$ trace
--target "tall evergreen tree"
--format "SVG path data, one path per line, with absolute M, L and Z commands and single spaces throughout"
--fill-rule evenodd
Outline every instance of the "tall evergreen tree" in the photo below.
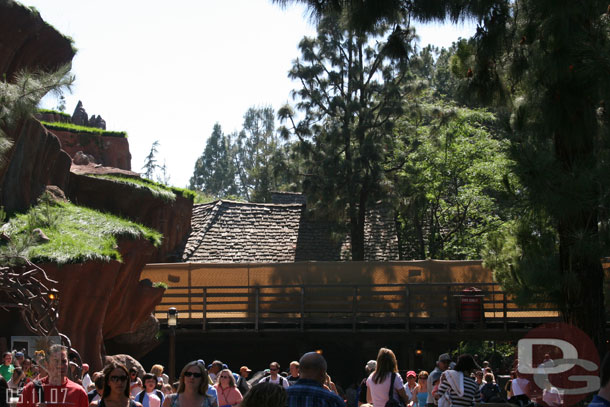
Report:
M 237 192 L 235 181 L 235 172 L 230 151 L 230 140 L 222 131 L 220 124 L 216 123 L 214 127 L 211 135 L 208 139 L 203 154 L 197 159 L 193 175 L 190 180 L 190 189 L 199 190 L 209 195 L 219 197 L 223 197 L 236 194 Z
M 602 258 L 610 253 L 608 221 L 610 163 L 607 159 L 610 152 L 609 112 L 610 94 L 610 18 L 605 1 L 574 2 L 565 0 L 518 0 L 514 4 L 508 31 L 489 31 L 480 37 L 470 87 L 479 90 L 496 86 L 510 115 L 510 133 L 516 172 L 524 188 L 518 192 L 520 201 L 526 201 L 529 215 L 515 220 L 516 226 L 506 230 L 503 241 L 508 242 L 503 248 L 493 247 L 487 261 L 498 269 L 498 276 L 521 292 L 545 293 L 559 303 L 564 321 L 577 325 L 592 337 L 596 344 L 601 345 L 605 322 Z M 513 261 L 503 263 L 495 261 L 501 252 Z M 510 256 L 505 252 L 514 249 Z
M 157 160 L 156 156 L 158 152 L 159 140 L 155 140 L 152 145 L 148 155 L 146 156 L 144 164 L 142 168 L 144 171 L 144 177 L 152 180 L 154 174 L 158 167 Z
M 302 87 L 292 93 L 299 100 L 296 106 L 304 113 L 304 119 L 297 123 L 292 109 L 286 105 L 278 114 L 281 120 L 289 123 L 290 129 L 283 127 L 280 132 L 286 137 L 295 134 L 299 141 L 299 149 L 305 159 L 304 190 L 317 212 L 348 225 L 351 240 L 353 260 L 364 260 L 364 223 L 367 210 L 371 204 L 384 196 L 385 177 L 384 164 L 392 139 L 393 119 L 402 112 L 403 85 L 407 78 L 407 60 L 391 60 L 388 50 L 389 44 L 396 47 L 398 38 L 402 47 L 408 49 L 413 32 L 409 32 L 407 37 L 393 36 L 386 42 L 387 27 L 381 27 L 371 36 L 347 28 L 343 20 L 336 16 L 326 16 L 319 23 L 317 38 L 304 38 L 299 45 L 302 56 L 295 61 L 289 76 L 300 82 Z
M 275 131 L 275 114 L 272 107 L 250 107 L 244 116 L 243 129 L 239 134 L 236 144 L 235 157 L 240 188 L 240 194 L 250 201 L 259 202 L 270 202 L 270 191 L 279 187 L 273 172 L 272 163 L 272 158 L 279 146 Z

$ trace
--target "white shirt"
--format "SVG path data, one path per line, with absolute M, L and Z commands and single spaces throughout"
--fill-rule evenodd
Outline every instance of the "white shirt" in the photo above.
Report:
M 370 391 L 373 407 L 383 407 L 388 400 L 388 396 L 390 388 L 390 384 L 391 374 L 388 373 L 384 379 L 379 383 L 375 383 L 373 379 L 374 373 L 371 373 L 366 382 L 367 387 Z M 398 390 L 403 389 L 404 385 L 402 379 L 399 374 L 396 374 L 394 382 L 394 389 L 393 394 L 395 399 L 400 400 L 400 396 L 398 394 Z
M 267 382 L 277 384 L 281 383 L 280 382 L 280 377 L 281 379 L 282 385 L 285 389 L 289 387 L 289 383 L 287 379 L 279 375 L 278 374 L 274 380 L 271 376 L 264 377 L 258 382 L 260 383 Z
M 146 393 L 148 397 L 149 405 L 149 407 L 161 407 L 161 399 L 157 396 L 155 391 L 154 391 L 150 393 Z
M 92 384 L 92 381 L 88 373 L 87 373 L 83 376 L 82 381 L 82 385 L 84 388 L 86 392 L 90 391 L 88 387 Z

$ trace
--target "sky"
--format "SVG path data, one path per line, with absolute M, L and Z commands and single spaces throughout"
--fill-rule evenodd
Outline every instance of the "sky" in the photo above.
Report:
M 159 141 L 158 164 L 165 163 L 172 186 L 186 187 L 193 172 L 195 161 L 202 153 L 215 123 L 219 123 L 226 134 L 241 129 L 245 112 L 252 106 L 270 106 L 277 110 L 291 100 L 290 91 L 299 87 L 287 77 L 293 60 L 299 56 L 298 43 L 305 36 L 315 36 L 315 27 L 302 6 L 292 5 L 284 9 L 268 0 L 178 0 L 170 2 L 155 0 L 21 0 L 22 4 L 35 7 L 46 22 L 73 39 L 78 51 L 72 62 L 72 72 L 76 79 L 71 94 L 66 92 L 66 113 L 72 114 L 79 99 L 89 115 L 102 115 L 109 131 L 127 131 L 132 159 L 132 171 L 141 172 L 144 161 L 154 141 Z M 473 23 L 455 25 L 415 25 L 423 48 L 429 43 L 446 48 L 460 37 L 467 38 L 473 34 L 477 25 Z M 54 109 L 59 104 L 56 97 L 46 97 L 40 107 Z

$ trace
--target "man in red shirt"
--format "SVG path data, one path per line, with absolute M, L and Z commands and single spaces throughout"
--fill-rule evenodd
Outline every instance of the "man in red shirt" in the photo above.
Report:
M 66 376 L 68 372 L 68 360 L 66 348 L 60 345 L 53 345 L 41 363 L 48 372 L 48 376 L 38 381 L 33 381 L 27 384 L 24 388 L 19 401 L 16 407 L 38 407 L 42 402 L 47 407 L 88 407 L 88 398 L 83 388 L 78 384 L 69 380 Z

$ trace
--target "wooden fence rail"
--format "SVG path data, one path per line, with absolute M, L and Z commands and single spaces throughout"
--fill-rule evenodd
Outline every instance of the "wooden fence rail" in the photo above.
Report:
M 408 331 L 416 329 L 449 330 L 475 326 L 508 330 L 512 327 L 559 320 L 558 310 L 547 303 L 525 308 L 518 307 L 495 283 L 418 283 L 414 284 L 325 285 L 319 284 L 253 286 L 174 286 L 167 289 L 161 304 L 155 310 L 156 317 L 164 324 L 170 306 L 178 309 L 181 326 L 199 326 L 203 330 L 317 330 L 401 330 Z M 468 291 L 473 286 L 476 290 Z

